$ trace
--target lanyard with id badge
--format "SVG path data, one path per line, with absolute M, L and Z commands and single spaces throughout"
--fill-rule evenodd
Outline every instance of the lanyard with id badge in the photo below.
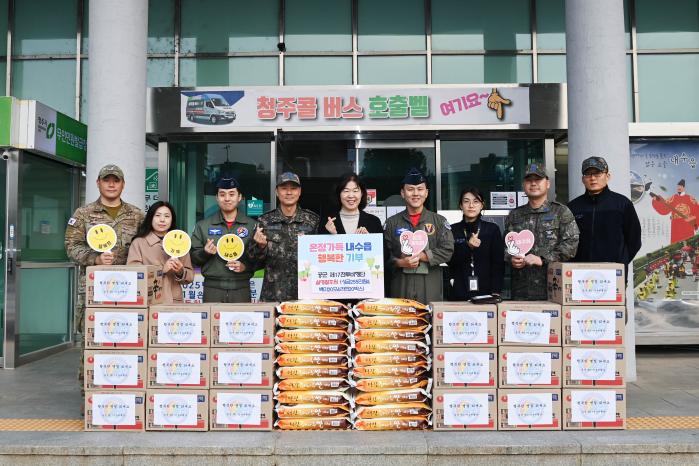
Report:
M 470 262 L 471 274 L 468 278 L 468 290 L 471 292 L 475 292 L 479 291 L 479 282 L 478 278 L 475 274 L 475 248 L 472 248 L 468 242 L 468 232 L 464 228 L 464 234 L 467 239 L 467 246 L 469 250 L 470 254 Z M 480 221 L 479 221 L 475 235 L 477 237 L 480 233 Z

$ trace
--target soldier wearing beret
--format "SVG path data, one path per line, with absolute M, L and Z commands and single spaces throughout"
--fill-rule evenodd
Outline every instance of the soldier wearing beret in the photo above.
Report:
M 300 235 L 317 233 L 320 221 L 320 217 L 314 212 L 302 208 L 298 205 L 301 194 L 301 180 L 295 173 L 285 172 L 277 178 L 276 194 L 278 201 L 277 209 L 267 212 L 259 217 L 259 226 L 255 233 L 250 253 L 252 257 L 265 265 L 265 271 L 260 300 L 268 302 L 293 300 L 298 299 L 297 265 L 298 259 L 298 239 Z
M 216 198 L 219 209 L 215 214 L 198 222 L 192 235 L 191 258 L 194 265 L 200 266 L 205 280 L 203 300 L 207 303 L 237 303 L 250 302 L 250 280 L 255 270 L 255 266 L 248 252 L 255 227 L 255 221 L 243 214 L 239 207 L 243 197 L 240 185 L 234 177 L 225 176 L 216 181 L 217 193 Z M 241 239 L 245 247 L 245 252 L 239 260 L 227 261 L 218 256 L 216 243 L 225 234 L 234 234 Z
M 388 218 L 384 227 L 384 243 L 386 259 L 386 270 L 390 274 L 388 295 L 392 297 L 412 299 L 422 303 L 441 301 L 443 296 L 442 271 L 440 264 L 449 262 L 454 250 L 454 243 L 450 225 L 444 217 L 425 208 L 424 204 L 429 194 L 427 179 L 418 169 L 411 169 L 402 181 L 401 196 L 405 201 L 406 209 Z M 417 253 L 411 252 L 411 246 L 401 239 L 401 234 L 407 231 L 414 232 L 423 230 L 428 236 L 428 243 L 424 250 Z
M 550 263 L 571 260 L 576 254 L 579 238 L 579 231 L 573 215 L 565 205 L 547 199 L 550 183 L 547 174 L 541 164 L 532 164 L 526 167 L 523 183 L 523 188 L 528 197 L 528 203 L 511 211 L 505 221 L 505 234 L 514 231 L 530 230 L 534 236 L 534 245 L 527 255 L 521 255 L 514 244 L 506 246 L 506 258 L 512 265 L 512 300 L 547 300 L 547 268 Z
M 126 265 L 129 247 L 138 229 L 144 218 L 144 214 L 139 208 L 123 201 L 121 197 L 125 184 L 124 172 L 118 166 L 111 164 L 101 168 L 96 182 L 100 195 L 97 200 L 77 209 L 69 220 L 65 233 L 65 247 L 68 257 L 79 266 L 79 284 L 74 319 L 75 331 L 84 334 L 84 323 L 86 286 L 85 267 L 96 265 Z M 105 224 L 110 226 L 115 230 L 117 237 L 117 243 L 111 251 L 99 253 L 91 249 L 87 242 L 87 233 L 90 228 L 99 224 Z M 78 376 L 81 386 L 81 392 L 83 385 L 83 359 L 82 356 Z

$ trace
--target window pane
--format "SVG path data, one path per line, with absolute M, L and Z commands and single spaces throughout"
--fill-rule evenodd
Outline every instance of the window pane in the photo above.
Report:
M 640 115 L 641 122 L 694 122 L 699 121 L 699 68 L 699 54 L 681 54 L 677 55 L 638 55 Z M 676 102 L 674 96 L 678 99 Z
M 20 98 L 37 100 L 71 117 L 75 116 L 75 72 L 76 64 L 74 58 L 64 60 L 13 60 L 12 95 Z
M 536 0 L 537 29 L 537 48 L 542 49 L 565 50 L 565 0 Z
M 699 48 L 699 3 L 695 0 L 675 0 L 671 2 L 660 2 L 656 0 L 636 0 L 637 34 L 639 48 L 644 49 L 679 48 Z
M 538 55 L 538 83 L 562 83 L 566 82 L 566 55 Z
M 565 50 L 566 46 L 565 41 L 565 0 L 536 0 L 537 30 L 537 45 L 538 49 L 551 50 Z M 624 17 L 625 39 L 625 47 L 630 48 L 631 42 L 628 0 L 624 0 Z
M 193 59 L 189 58 L 180 60 L 180 86 L 210 86 L 233 85 L 278 85 L 278 57 L 234 57 L 232 58 L 203 58 Z
M 394 56 L 390 57 L 380 56 L 360 56 L 358 63 L 358 78 L 359 84 L 426 84 L 426 57 L 422 56 Z
M 524 167 L 530 163 L 544 163 L 544 140 L 512 140 L 466 141 L 441 140 L 442 210 L 458 210 L 460 192 L 464 187 L 473 186 L 478 188 L 486 200 L 486 209 L 489 207 L 490 191 L 522 191 L 521 183 Z
M 359 0 L 358 7 L 358 49 L 362 51 L 387 50 L 426 50 L 424 0 Z
M 299 204 L 304 208 L 312 210 L 326 219 L 337 208 L 335 200 L 335 192 L 336 184 L 341 175 L 354 171 L 355 155 L 353 141 L 338 139 L 330 141 L 324 140 L 307 140 L 311 135 L 298 135 L 302 140 L 294 140 L 294 134 L 281 140 L 278 146 L 277 159 L 277 174 L 292 170 L 300 176 L 303 187 Z
M 89 1 L 84 1 L 83 4 L 82 35 L 81 53 L 86 54 L 88 53 L 89 33 Z
M 285 85 L 335 85 L 352 84 L 352 57 L 286 57 L 285 62 Z
M 174 85 L 174 59 L 149 58 L 151 59 L 147 59 L 147 87 L 166 87 Z
M 65 225 L 72 213 L 72 170 L 69 166 L 25 152 L 21 162 L 22 185 L 19 195 L 21 235 L 22 261 L 68 261 L 64 244 Z
M 450 55 L 448 56 L 433 56 L 432 81 L 435 84 L 482 83 L 530 83 L 532 74 L 531 56 L 456 56 Z
M 174 53 L 174 5 L 173 0 L 149 0 L 148 19 L 148 52 L 157 53 Z
M 182 0 L 181 49 L 183 53 L 206 52 L 269 51 L 276 51 L 279 37 L 278 0 L 256 0 L 252 2 L 222 2 L 218 0 Z
M 459 0 L 432 0 L 432 50 L 498 50 L 531 49 L 531 38 L 529 14 L 529 2 L 518 0 L 481 0 L 466 2 Z M 497 20 L 484 20 L 497 11 Z
M 81 88 L 80 111 L 80 121 L 87 124 L 88 120 L 88 79 L 89 63 L 88 59 L 83 59 L 81 63 Z
M 270 210 L 271 157 L 270 143 L 173 143 L 169 144 L 170 158 L 170 201 L 175 206 L 179 227 L 188 232 L 192 232 L 197 221 L 214 214 L 217 210 L 215 182 L 223 174 L 229 174 L 237 179 L 246 199 L 253 197 L 264 201 L 264 210 Z M 244 199 L 240 206 L 246 206 Z
M 60 2 L 55 0 L 34 0 L 30 1 L 15 1 L 15 21 L 13 41 L 13 53 L 23 55 L 48 54 L 52 53 L 61 54 L 76 54 L 77 14 L 77 0 L 65 0 Z
M 70 330 L 69 325 L 71 311 L 70 307 L 71 299 L 70 293 L 72 277 L 72 271 L 66 268 L 31 269 L 19 268 L 20 280 L 21 317 L 19 321 L 19 354 L 23 355 L 46 348 L 52 347 L 70 341 Z
M 363 148 L 358 151 L 359 174 L 368 189 L 376 188 L 377 206 L 405 206 L 405 202 L 399 194 L 402 187 L 402 181 L 408 171 L 414 167 L 419 169 L 428 179 L 428 187 L 434 190 L 436 185 L 436 153 L 434 147 L 416 147 L 412 148 Z M 429 195 L 425 203 L 425 207 L 436 212 L 436 195 Z
M 8 0 L 0 0 L 0 55 L 6 55 L 7 43 L 8 17 Z
M 285 43 L 288 51 L 352 51 L 351 10 L 351 0 L 335 0 L 331 2 L 324 0 L 287 0 L 285 4 Z

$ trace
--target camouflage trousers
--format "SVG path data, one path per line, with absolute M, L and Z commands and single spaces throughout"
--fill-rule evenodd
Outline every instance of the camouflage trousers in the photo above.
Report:
M 85 334 L 85 296 L 86 292 L 85 285 L 85 279 L 83 275 L 79 280 L 78 292 L 75 309 L 74 310 L 74 323 L 73 334 L 78 335 L 80 339 L 81 348 L 79 366 L 77 376 L 78 381 L 81 394 L 81 401 L 80 409 L 81 415 L 84 415 L 84 400 L 85 396 L 84 381 L 84 358 L 85 344 L 84 340 Z

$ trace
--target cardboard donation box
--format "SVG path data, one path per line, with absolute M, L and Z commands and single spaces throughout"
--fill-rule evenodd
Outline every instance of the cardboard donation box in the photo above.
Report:
M 483 389 L 479 390 L 467 389 L 449 390 L 435 389 L 433 398 L 434 430 L 445 431 L 484 430 L 497 430 L 497 397 L 495 389 Z
M 145 391 L 130 392 L 126 391 L 87 391 L 85 395 L 85 431 L 124 431 L 131 432 L 144 430 L 145 405 Z
M 215 304 L 211 306 L 211 347 L 253 347 L 274 346 L 275 324 L 275 303 L 256 303 L 254 304 Z
M 146 364 L 147 352 L 143 350 L 84 350 L 84 389 L 89 390 L 145 390 Z
M 270 431 L 273 426 L 273 413 L 274 407 L 273 394 L 272 390 L 210 390 L 210 431 L 231 430 Z
M 192 389 L 199 388 L 204 389 L 209 388 L 209 381 L 210 369 L 208 348 L 150 348 L 148 352 L 148 366 L 147 385 L 148 389 L 163 388 L 183 388 Z
M 498 430 L 561 430 L 561 390 L 541 389 L 499 389 L 498 394 Z
M 274 384 L 274 348 L 211 348 L 210 371 L 210 387 L 223 389 L 242 388 L 272 389 Z
M 159 304 L 162 300 L 162 271 L 160 267 L 154 266 L 91 266 L 86 268 L 86 307 L 147 307 L 154 304 Z
M 210 305 L 190 304 L 192 305 L 160 305 L 149 307 L 149 347 L 170 347 L 174 346 L 191 347 L 208 347 L 210 343 L 210 333 L 211 329 L 210 318 Z
M 148 390 L 146 397 L 146 430 L 153 431 L 171 431 L 175 430 L 186 431 L 208 431 L 208 390 Z
M 434 338 L 433 343 L 435 347 L 462 347 L 466 346 L 483 347 L 493 347 L 497 345 L 497 309 L 495 305 L 476 305 L 466 302 L 435 302 L 431 304 L 433 311 Z
M 584 306 L 563 306 L 563 328 L 564 346 L 625 346 L 625 321 L 626 311 L 623 306 L 611 306 L 607 307 L 595 306 L 590 307 Z
M 435 389 L 464 388 L 497 388 L 497 348 L 434 348 L 433 362 L 434 366 L 434 385 Z
M 625 305 L 625 286 L 624 265 L 616 263 L 559 263 L 550 264 L 548 270 L 547 288 L 549 300 L 564 305 L 592 305 L 596 306 L 609 305 L 616 305 L 621 306 Z
M 597 387 L 602 388 L 612 387 L 617 388 L 625 388 L 626 358 L 625 349 L 621 347 L 564 347 L 563 352 L 563 388 L 570 388 Z
M 500 346 L 522 346 L 526 345 L 543 346 L 549 345 L 554 346 L 561 346 L 561 308 L 558 304 L 540 301 L 506 301 L 498 304 L 498 342 Z
M 570 430 L 625 429 L 627 421 L 626 402 L 626 390 L 572 389 L 563 389 L 563 430 Z
M 561 388 L 562 361 L 561 348 L 551 347 L 499 347 L 499 368 L 498 372 L 499 386 L 503 388 Z
M 122 308 L 107 309 L 103 308 L 86 308 L 85 321 L 85 349 L 110 349 L 114 348 L 127 349 L 145 349 L 147 340 L 147 309 L 143 308 L 130 309 Z

